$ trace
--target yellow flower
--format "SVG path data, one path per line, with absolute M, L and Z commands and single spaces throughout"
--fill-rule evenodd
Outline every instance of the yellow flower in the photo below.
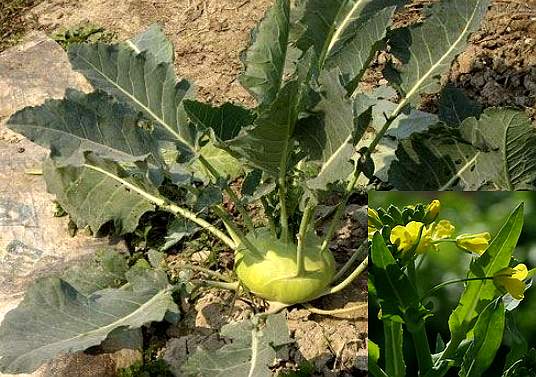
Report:
M 487 231 L 482 233 L 472 234 L 465 234 L 459 235 L 456 239 L 456 245 L 460 248 L 466 251 L 475 253 L 479 255 L 482 255 L 488 247 L 491 236 Z
M 391 232 L 390 239 L 391 243 L 395 244 L 400 252 L 403 254 L 415 249 L 416 254 L 421 254 L 427 251 L 432 246 L 432 240 L 423 223 L 414 221 L 412 221 L 404 226 L 399 225 L 393 228 Z
M 440 201 L 436 199 L 437 200 L 433 200 L 431 203 L 430 202 L 426 208 L 425 216 L 423 220 L 424 223 L 427 224 L 432 223 L 437 217 L 440 211 L 441 207 Z
M 524 282 L 528 275 L 528 271 L 526 265 L 522 264 L 518 264 L 517 266 L 513 267 L 508 267 L 503 269 L 499 271 L 494 275 L 493 280 L 496 286 L 499 290 L 508 292 L 514 299 L 518 300 L 522 300 L 524 297 L 524 293 L 526 286 Z
M 430 231 L 432 240 L 437 240 L 444 239 L 452 237 L 453 234 L 455 230 L 455 227 L 449 222 L 451 221 L 446 220 L 442 219 L 444 220 L 441 220 L 437 223 L 431 225 L 430 227 Z
M 379 217 L 378 212 L 373 209 L 369 207 L 368 210 L 368 220 L 369 226 L 371 226 L 377 228 L 381 228 L 383 224 Z

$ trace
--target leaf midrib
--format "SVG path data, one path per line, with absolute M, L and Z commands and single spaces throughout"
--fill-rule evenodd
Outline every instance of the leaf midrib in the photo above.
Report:
M 471 24 L 475 17 L 481 1 L 480 0 L 474 8 L 473 12 L 467 21 L 465 27 L 460 34 L 456 40 L 442 57 L 434 64 L 431 67 L 416 83 L 406 95 L 397 108 L 392 114 L 398 114 L 402 109 L 417 92 L 421 87 L 422 85 L 432 74 L 444 61 L 455 49 L 465 38 Z
M 119 85 L 101 70 L 77 52 L 75 55 L 91 67 L 107 81 L 123 93 L 142 108 L 161 125 L 179 141 L 189 147 L 191 147 L 187 141 L 177 132 L 168 124 L 150 109 L 122 87 Z M 97 52 L 99 55 L 100 57 L 100 52 Z

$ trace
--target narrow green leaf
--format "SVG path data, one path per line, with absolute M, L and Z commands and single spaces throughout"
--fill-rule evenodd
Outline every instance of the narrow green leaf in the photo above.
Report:
M 133 232 L 136 228 L 142 215 L 147 212 L 155 209 L 154 205 L 143 197 L 117 182 L 117 180 L 100 172 L 83 167 L 74 167 L 70 166 L 60 167 L 49 160 L 44 164 L 44 173 L 48 191 L 56 196 L 57 200 L 80 229 L 89 226 L 94 233 L 98 232 L 105 223 L 112 222 L 116 234 L 123 234 Z M 145 188 L 149 192 L 154 192 L 155 188 L 144 182 L 142 178 L 136 178 L 131 176 L 116 163 L 86 154 L 85 164 L 90 164 L 106 171 L 111 175 Z
M 89 295 L 85 295 L 63 280 L 56 278 L 48 278 L 37 281 L 27 292 L 24 299 L 18 307 L 7 314 L 0 327 L 0 370 L 5 373 L 29 373 L 35 370 L 42 364 L 64 353 L 80 351 L 99 344 L 113 331 L 119 328 L 137 328 L 154 321 L 161 321 L 168 310 L 177 310 L 171 294 L 172 289 L 164 272 L 146 271 L 146 272 L 128 276 L 130 286 L 124 289 L 104 289 Z
M 396 322 L 386 319 L 382 321 L 384 328 L 385 348 L 384 352 L 385 360 L 385 372 L 391 377 L 406 377 L 406 367 L 403 352 L 403 328 L 401 323 Z
M 245 67 L 245 72 L 241 75 L 240 80 L 241 84 L 251 92 L 256 98 L 260 106 L 266 106 L 270 104 L 274 101 L 282 83 L 289 40 L 290 26 L 289 20 L 290 8 L 290 4 L 289 0 L 276 0 L 274 5 L 267 12 L 265 17 L 252 32 L 252 44 L 242 57 Z
M 391 319 L 394 321 L 402 322 L 405 320 L 414 321 L 425 316 L 427 312 L 420 302 L 417 291 L 408 278 L 402 271 L 387 247 L 383 238 L 378 231 L 372 240 L 371 253 L 370 280 L 372 280 L 377 293 L 378 301 L 382 310 L 382 319 Z
M 480 314 L 474 328 L 474 338 L 463 358 L 459 377 L 480 377 L 490 366 L 494 359 L 498 349 L 502 341 L 505 323 L 505 309 L 502 300 L 499 299 L 488 304 L 484 310 Z
M 515 248 L 523 226 L 523 204 L 520 204 L 510 215 L 498 233 L 492 241 L 486 252 L 472 263 L 468 278 L 483 277 L 488 277 L 493 276 L 499 270 L 508 266 L 513 252 Z M 483 280 L 479 281 L 471 281 L 467 282 L 458 305 L 449 317 L 449 326 L 451 333 L 451 342 L 459 342 L 464 339 L 471 328 L 475 320 L 492 300 L 499 295 L 499 294 L 492 280 Z
M 506 320 L 505 335 L 509 340 L 510 351 L 507 355 L 505 365 L 505 369 L 509 368 L 515 363 L 519 360 L 526 356 L 528 351 L 528 343 L 524 335 L 518 327 L 515 315 L 513 313 L 506 311 Z
M 123 104 L 118 102 L 108 95 L 100 91 L 95 92 L 88 95 L 75 90 L 67 90 L 65 98 L 61 100 L 47 100 L 43 105 L 35 107 L 28 107 L 14 114 L 7 123 L 8 127 L 17 132 L 22 134 L 32 141 L 51 150 L 54 160 L 62 164 L 79 165 L 83 159 L 83 151 L 92 151 L 102 157 L 122 162 L 133 162 L 148 158 L 154 163 L 162 164 L 159 154 L 158 146 L 148 130 L 142 128 L 143 119 L 138 112 Z
M 418 103 L 422 94 L 435 92 L 440 88 L 439 81 L 440 76 L 448 70 L 455 57 L 465 49 L 469 35 L 478 29 L 489 5 L 489 0 L 467 0 L 465 1 L 442 1 L 434 3 L 429 10 L 429 14 L 423 23 L 412 27 L 408 30 L 403 29 L 395 34 L 391 43 L 393 53 L 404 63 L 399 69 L 399 77 L 393 78 L 400 89 L 404 97 L 402 105 L 406 103 Z

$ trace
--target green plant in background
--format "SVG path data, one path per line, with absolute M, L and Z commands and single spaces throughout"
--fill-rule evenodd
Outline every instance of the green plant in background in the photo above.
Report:
M 82 43 L 95 43 L 99 42 L 108 43 L 113 41 L 116 37 L 115 33 L 107 31 L 102 27 L 90 24 L 83 24 L 75 27 L 62 29 L 52 34 L 51 38 L 61 45 L 65 49 L 72 45 Z
M 515 327 L 506 314 L 516 309 L 529 286 L 526 282 L 536 273 L 514 259 L 512 255 L 523 227 L 523 204 L 519 205 L 510 215 L 494 238 L 487 232 L 455 235 L 455 228 L 448 219 L 440 219 L 440 202 L 435 200 L 426 206 L 421 204 L 399 208 L 393 205 L 385 209 L 369 209 L 369 231 L 371 264 L 369 278 L 369 293 L 381 309 L 379 313 L 370 313 L 378 316 L 383 326 L 383 345 L 373 343 L 382 337 L 377 334 L 370 334 L 369 349 L 369 370 L 372 375 L 385 377 L 420 376 L 444 376 L 453 368 L 462 377 L 482 376 L 491 365 L 502 342 L 505 327 Z M 440 252 L 444 243 L 456 245 L 460 252 L 472 253 L 473 257 L 465 278 L 446 281 L 436 285 L 426 292 L 420 292 L 417 278 L 420 266 L 427 254 Z M 426 305 L 427 299 L 446 286 L 463 283 L 465 287 L 457 305 L 449 317 L 450 340 L 445 345 L 438 334 L 435 349 L 430 346 L 426 329 L 426 320 L 434 314 Z M 512 375 L 514 369 L 522 368 L 524 357 L 529 357 L 513 347 L 505 366 L 504 376 Z M 418 364 L 418 372 L 406 370 L 404 355 L 404 343 L 412 343 Z M 412 336 L 410 341 L 405 334 Z

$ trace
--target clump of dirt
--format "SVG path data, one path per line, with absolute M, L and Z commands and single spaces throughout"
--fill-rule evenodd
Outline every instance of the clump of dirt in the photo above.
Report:
M 463 88 L 470 97 L 487 106 L 514 106 L 530 109 L 534 115 L 536 100 L 536 1 L 503 1 L 496 1 L 488 13 L 481 29 L 471 37 L 470 45 L 465 52 L 461 54 L 452 69 L 448 78 L 451 83 L 458 87 Z

